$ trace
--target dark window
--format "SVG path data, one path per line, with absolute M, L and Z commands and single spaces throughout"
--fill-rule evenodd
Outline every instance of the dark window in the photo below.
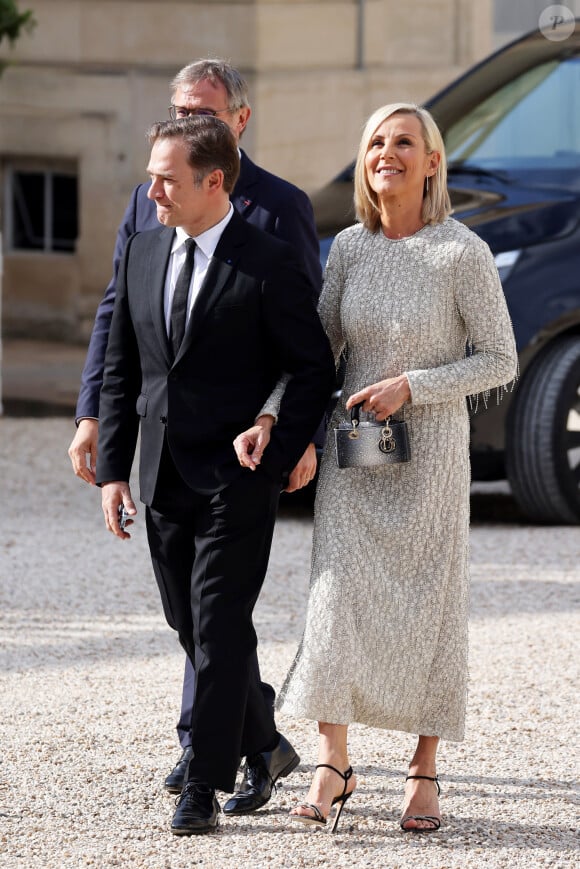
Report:
M 13 166 L 8 168 L 6 175 L 7 185 L 7 239 L 9 250 L 35 250 L 61 252 L 74 252 L 78 232 L 78 181 L 75 173 L 46 169 L 25 169 Z

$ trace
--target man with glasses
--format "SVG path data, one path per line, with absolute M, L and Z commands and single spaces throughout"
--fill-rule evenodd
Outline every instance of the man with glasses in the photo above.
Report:
M 75 474 L 94 486 L 97 452 L 99 397 L 103 378 L 104 362 L 114 303 L 118 268 L 128 240 L 133 233 L 158 227 L 155 203 L 148 196 L 150 182 L 139 185 L 134 191 L 116 236 L 113 276 L 98 308 L 81 379 L 81 385 L 76 411 L 77 433 L 68 449 Z M 237 211 L 250 223 L 290 243 L 300 255 L 315 293 L 319 292 L 322 278 L 317 237 L 311 203 L 303 191 L 257 166 L 240 149 L 240 174 L 230 198 Z M 194 62 L 181 69 L 171 83 L 172 97 L 169 113 L 172 120 L 197 115 L 212 115 L 227 123 L 238 144 L 251 115 L 246 83 L 238 71 L 225 61 L 208 59 Z M 278 778 L 288 775 L 299 763 L 298 755 L 282 735 L 279 743 L 273 750 L 246 759 L 241 787 L 224 806 L 224 813 L 245 814 L 261 808 L 270 798 L 273 786 Z M 190 737 L 195 685 L 195 677 L 190 660 L 186 658 L 180 717 L 176 728 L 183 751 L 177 763 L 165 780 L 166 790 L 180 794 L 192 753 Z M 289 477 L 287 491 L 293 491 L 307 484 L 316 474 L 316 456 L 312 443 Z M 274 706 L 274 689 L 260 681 L 262 692 L 269 705 Z M 254 664 L 259 676 L 257 654 Z

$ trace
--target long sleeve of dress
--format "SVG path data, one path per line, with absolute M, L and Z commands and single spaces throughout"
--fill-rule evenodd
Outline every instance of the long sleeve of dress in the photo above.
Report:
M 469 241 L 457 262 L 454 279 L 455 287 L 455 303 L 459 314 L 458 328 L 465 328 L 466 341 L 470 352 L 465 358 L 428 369 L 405 371 L 410 385 L 413 404 L 419 405 L 443 402 L 454 398 L 488 391 L 495 387 L 500 387 L 515 379 L 517 372 L 517 356 L 514 335 L 501 284 L 492 255 L 487 244 L 474 236 Z
M 268 397 L 265 403 L 257 415 L 256 419 L 264 415 L 271 415 L 277 423 L 281 403 L 288 383 L 290 378 L 290 374 L 283 374 L 276 384 L 272 392 Z

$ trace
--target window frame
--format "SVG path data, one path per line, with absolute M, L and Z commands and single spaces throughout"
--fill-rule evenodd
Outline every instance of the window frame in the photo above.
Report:
M 72 245 L 69 250 L 55 249 L 54 224 L 54 176 L 68 176 L 77 181 L 77 228 L 80 221 L 80 213 L 78 191 L 80 179 L 78 162 L 70 160 L 57 160 L 37 158 L 7 157 L 3 160 L 3 181 L 4 195 L 3 199 L 4 249 L 6 254 L 23 254 L 32 255 L 46 254 L 70 256 L 76 254 L 78 238 L 78 231 L 75 239 L 70 239 Z M 43 178 L 43 223 L 42 248 L 20 247 L 15 245 L 15 177 L 19 174 L 41 174 Z

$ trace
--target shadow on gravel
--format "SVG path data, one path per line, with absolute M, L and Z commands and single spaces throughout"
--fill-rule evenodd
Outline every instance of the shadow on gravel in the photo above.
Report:
M 76 625 L 68 627 L 64 623 L 59 626 L 56 639 L 54 635 L 54 626 L 42 633 L 35 624 L 31 630 L 22 622 L 11 631 L 3 624 L 3 647 L 0 656 L 0 671 L 5 674 L 12 672 L 51 671 L 70 670 L 72 663 L 77 668 L 100 663 L 107 659 L 112 661 L 131 660 L 144 658 L 148 660 L 173 654 L 182 655 L 176 634 L 164 625 L 157 629 L 146 626 L 136 627 L 133 623 L 127 631 L 121 624 L 111 627 L 95 624 L 85 632 Z M 28 633 L 27 643 L 20 645 L 20 638 L 23 633 Z
M 472 493 L 470 500 L 471 516 L 471 524 L 490 523 L 529 525 L 529 521 L 522 512 L 512 496 L 504 493 Z
M 480 797 L 502 797 L 534 799 L 552 799 L 567 791 L 571 797 L 575 782 L 558 779 L 542 779 L 526 777 L 514 777 L 479 775 L 447 775 L 443 774 L 439 776 L 443 796 L 447 793 L 461 793 L 471 796 L 475 793 Z M 399 799 L 406 772 L 403 768 L 400 769 L 373 764 L 358 765 L 356 770 L 359 780 L 356 791 L 358 797 L 369 794 L 368 799 L 377 798 L 388 798 L 392 795 L 395 799 Z M 301 763 L 296 771 L 313 776 L 316 768 L 314 764 Z M 370 787 L 366 784 L 361 784 L 361 780 L 369 777 L 380 777 L 381 784 L 379 788 Z M 509 788 L 526 789 L 515 794 L 508 791 Z M 502 793 L 486 791 L 486 788 L 500 788 Z
M 519 854 L 524 848 L 543 849 L 552 848 L 560 854 L 568 852 L 573 853 L 577 851 L 577 840 L 575 832 L 569 827 L 529 823 L 523 824 L 516 821 L 503 822 L 495 817 L 476 818 L 450 814 L 444 814 L 441 830 L 421 837 L 420 848 L 465 848 L 468 842 L 470 851 L 475 846 L 486 851 L 497 849 L 514 849 Z M 372 810 L 367 814 L 358 808 L 350 813 L 355 816 L 355 821 L 349 825 L 345 816 L 341 820 L 343 826 L 339 827 L 339 837 L 353 855 L 353 863 L 357 855 L 357 849 L 362 848 L 365 852 L 370 845 L 375 847 L 377 833 L 385 840 L 400 841 L 404 835 L 412 838 L 413 834 L 403 834 L 399 828 L 399 812 L 381 813 Z M 419 846 L 419 840 L 413 839 L 415 847 Z M 419 861 L 414 864 L 417 868 L 422 865 Z M 359 829 L 358 823 L 364 824 L 364 828 Z M 486 866 L 485 858 L 480 865 Z M 501 818 L 501 805 L 498 809 Z M 349 836 L 340 836 L 340 832 Z M 336 841 L 337 837 L 329 837 Z
M 563 792 L 567 792 L 571 799 L 574 782 L 556 779 L 521 778 L 474 775 L 465 776 L 455 775 L 448 778 L 441 776 L 441 783 L 442 787 L 447 784 L 457 791 L 465 792 L 467 790 L 477 793 L 478 798 L 496 798 L 499 794 L 486 792 L 487 787 L 502 788 L 501 796 L 516 800 L 520 799 L 541 800 L 551 800 L 555 797 L 563 796 Z M 527 789 L 516 793 L 508 793 L 507 788 Z M 482 786 L 474 788 L 473 786 Z
M 50 418 L 54 417 L 63 418 L 68 417 L 74 427 L 74 416 L 75 408 L 66 403 L 61 404 L 51 401 L 47 401 L 32 399 L 22 399 L 9 397 L 3 399 L 3 412 L 6 417 L 21 418 Z
M 391 807 L 400 800 L 402 771 L 376 766 L 362 766 L 357 771 L 361 779 L 379 775 L 382 780 L 378 787 L 359 785 L 351 802 L 347 804 L 336 835 L 325 837 L 325 848 L 342 850 L 347 847 L 355 865 L 358 850 L 376 849 L 377 835 L 396 844 L 406 841 L 416 847 L 461 848 L 477 846 L 484 849 L 513 848 L 552 848 L 560 854 L 577 851 L 577 834 L 571 825 L 521 823 L 513 819 L 502 821 L 503 806 L 508 799 L 519 806 L 525 816 L 527 803 L 532 815 L 534 801 L 572 800 L 571 783 L 562 781 L 480 776 L 455 776 L 451 779 L 442 778 L 442 787 L 456 796 L 462 794 L 482 801 L 482 816 L 474 817 L 444 812 L 442 829 L 427 836 L 405 836 L 399 828 L 399 810 Z M 327 830 L 300 826 L 288 820 L 287 810 L 271 805 L 252 817 L 252 823 L 228 828 L 222 825 L 221 835 L 254 836 L 258 833 L 286 834 L 290 836 L 328 836 Z M 304 764 L 299 771 L 314 773 L 314 765 Z
M 508 578 L 504 580 L 493 579 L 489 581 L 473 580 L 471 584 L 471 600 L 470 615 L 471 619 L 501 617 L 509 614 L 574 612 L 580 609 L 580 593 L 577 584 L 553 581 L 531 580 Z M 498 566 L 494 564 L 494 572 L 497 573 Z M 505 571 L 509 573 L 509 564 Z
M 261 812 L 254 815 L 251 824 L 227 826 L 223 824 L 218 830 L 218 836 L 253 837 L 261 833 L 305 837 L 311 836 L 324 837 L 324 845 L 330 855 L 334 851 L 347 849 L 352 858 L 352 865 L 377 865 L 368 862 L 358 863 L 358 850 L 367 856 L 377 850 L 377 836 L 381 837 L 381 850 L 390 839 L 393 844 L 407 842 L 418 848 L 458 849 L 475 846 L 485 850 L 513 848 L 518 852 L 525 848 L 550 848 L 560 854 L 577 851 L 577 838 L 574 830 L 565 826 L 519 823 L 515 821 L 505 822 L 489 816 L 477 818 L 445 813 L 440 831 L 421 837 L 403 833 L 399 826 L 399 811 L 386 809 L 375 802 L 374 807 L 371 801 L 366 807 L 348 803 L 341 818 L 337 833 L 331 836 L 326 828 L 309 828 L 289 821 L 286 811 Z M 321 859 L 317 850 L 316 865 L 332 865 Z M 415 863 L 404 865 L 422 866 L 417 853 Z M 501 816 L 501 805 L 497 811 Z M 294 841 L 290 847 L 296 848 Z

